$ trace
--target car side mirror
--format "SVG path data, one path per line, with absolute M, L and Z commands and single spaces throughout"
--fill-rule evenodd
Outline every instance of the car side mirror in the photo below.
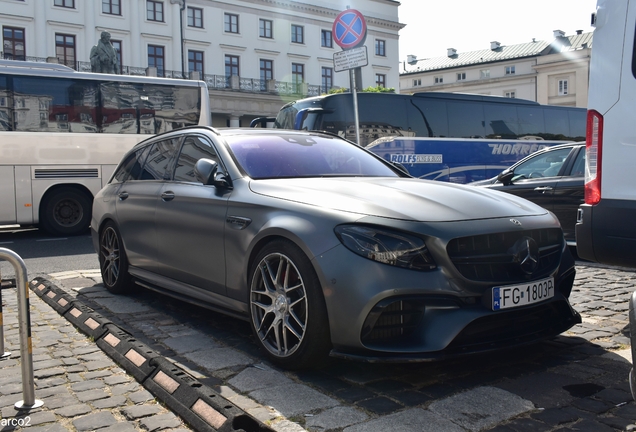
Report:
M 515 176 L 514 171 L 510 170 L 505 170 L 497 176 L 497 180 L 499 181 L 506 186 L 512 184 L 512 178 Z
M 232 186 L 224 173 L 218 171 L 218 166 L 217 162 L 210 159 L 202 158 L 197 161 L 194 168 L 195 178 L 205 185 L 212 185 L 221 188 L 229 188 Z

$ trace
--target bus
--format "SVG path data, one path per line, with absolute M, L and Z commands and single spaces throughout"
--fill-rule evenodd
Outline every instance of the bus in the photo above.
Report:
M 579 208 L 576 228 L 577 252 L 581 258 L 605 264 L 636 268 L 636 172 L 634 165 L 636 158 L 636 136 L 633 123 L 636 106 L 636 0 L 619 1 L 599 0 L 594 18 L 594 45 L 591 56 L 588 102 L 585 183 L 584 189 L 585 201 Z
M 190 125 L 211 125 L 208 90 L 205 82 L 140 76 L 127 76 L 78 72 L 59 64 L 22 61 L 0 60 L 0 203 L 0 225 L 38 226 L 54 236 L 68 236 L 86 232 L 90 223 L 93 197 L 107 182 L 124 153 L 140 141 L 155 134 Z
M 409 163 L 414 175 L 420 177 L 432 175 L 434 171 L 447 172 L 437 180 L 455 179 L 461 182 L 484 178 L 482 176 L 452 176 L 451 170 L 457 170 L 463 165 L 479 164 L 490 167 L 488 174 L 499 168 L 503 169 L 527 155 L 529 150 L 535 151 L 552 144 L 585 140 L 586 110 L 582 108 L 542 105 L 533 101 L 495 96 L 459 93 L 423 92 L 410 95 L 358 92 L 360 145 L 394 162 L 424 160 L 426 155 L 441 156 L 424 162 Z M 272 125 L 277 128 L 319 130 L 333 133 L 352 141 L 356 140 L 352 94 L 342 93 L 308 98 L 286 104 L 280 110 Z M 443 160 L 453 160 L 453 166 L 444 167 Z M 269 119 L 256 119 L 254 125 L 266 123 Z

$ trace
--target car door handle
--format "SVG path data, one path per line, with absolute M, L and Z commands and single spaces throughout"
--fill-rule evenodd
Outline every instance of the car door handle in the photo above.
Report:
M 122 201 L 128 198 L 129 196 L 130 195 L 126 192 L 120 192 L 118 196 L 121 201 Z
M 174 199 L 175 198 L 175 194 L 171 191 L 166 191 L 161 194 L 161 197 L 163 201 L 170 201 Z
M 544 194 L 547 192 L 551 192 L 553 191 L 553 187 L 548 186 L 544 186 L 542 187 L 538 187 L 534 188 L 534 191 L 537 192 Z

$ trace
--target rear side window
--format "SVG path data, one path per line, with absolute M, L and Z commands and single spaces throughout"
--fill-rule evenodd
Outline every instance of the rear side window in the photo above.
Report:
M 203 137 L 195 136 L 190 136 L 185 139 L 175 170 L 174 177 L 174 181 L 196 182 L 194 171 L 194 166 L 198 160 L 204 158 L 213 160 L 220 163 L 216 152 L 209 141 Z
M 145 146 L 130 154 L 119 166 L 113 176 L 111 183 L 119 183 L 131 180 L 135 180 L 139 178 L 141 174 L 143 165 L 150 149 L 150 146 Z
M 158 180 L 169 179 L 171 162 L 173 160 L 181 140 L 181 136 L 176 138 L 170 139 L 155 142 L 151 148 L 141 176 L 141 180 Z

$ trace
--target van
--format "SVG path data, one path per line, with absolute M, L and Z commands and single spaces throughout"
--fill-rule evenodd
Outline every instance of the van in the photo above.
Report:
M 636 267 L 636 129 L 634 125 L 636 105 L 636 0 L 599 0 L 592 24 L 595 28 L 591 58 L 588 102 L 586 146 L 585 201 L 578 209 L 576 231 L 577 253 L 581 258 L 606 264 Z

